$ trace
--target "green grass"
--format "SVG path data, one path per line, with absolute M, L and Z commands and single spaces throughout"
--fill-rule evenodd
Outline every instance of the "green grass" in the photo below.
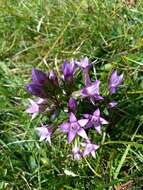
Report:
M 143 132 L 142 128 L 143 124 L 143 62 L 143 1 L 139 0 L 134 6 L 127 6 L 126 1 L 104 0 L 67 0 L 0 0 L 0 107 L 0 189 L 9 190 L 85 190 L 100 190 L 113 189 L 119 185 L 133 180 L 130 190 L 139 190 L 143 188 Z M 70 149 L 66 143 L 66 137 L 60 136 L 52 139 L 52 147 L 45 142 L 39 142 L 34 130 L 39 123 L 40 117 L 31 122 L 29 117 L 24 111 L 28 104 L 27 98 L 30 96 L 25 90 L 25 86 L 30 80 L 32 66 L 46 70 L 62 63 L 65 58 L 70 59 L 74 57 L 78 59 L 85 55 L 89 57 L 91 61 L 98 60 L 96 65 L 98 74 L 101 80 L 107 80 L 107 71 L 111 71 L 112 68 L 118 68 L 118 70 L 124 73 L 125 79 L 122 90 L 121 95 L 117 97 L 119 104 L 119 110 L 115 111 L 112 116 L 113 126 L 105 135 L 100 149 L 95 160 L 90 157 L 84 160 L 78 162 L 70 159 Z

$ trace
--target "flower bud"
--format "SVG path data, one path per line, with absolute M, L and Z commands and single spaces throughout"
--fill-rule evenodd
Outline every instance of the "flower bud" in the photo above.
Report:
M 75 99 L 74 98 L 70 98 L 68 103 L 69 111 L 71 112 L 75 112 L 77 107 L 77 103 Z

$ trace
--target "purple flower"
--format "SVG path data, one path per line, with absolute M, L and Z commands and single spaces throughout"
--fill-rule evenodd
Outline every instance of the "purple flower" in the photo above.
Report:
M 38 99 L 35 101 L 34 101 L 31 99 L 29 99 L 29 100 L 31 104 L 29 107 L 29 108 L 26 109 L 27 114 L 28 113 L 31 113 L 32 115 L 32 119 L 34 119 L 36 117 L 37 113 L 42 112 L 44 112 L 46 110 L 47 104 L 47 100 L 45 99 L 40 98 Z
M 101 125 L 105 124 L 109 124 L 108 123 L 104 118 L 100 117 L 100 112 L 99 108 L 97 109 L 96 110 L 93 114 L 94 115 L 88 114 L 83 114 L 83 116 L 87 119 L 89 119 L 89 121 L 87 125 L 87 128 L 90 128 L 95 127 L 96 131 L 100 134 L 101 134 Z
M 89 76 L 89 72 L 88 74 L 89 70 L 89 69 L 91 65 L 90 63 L 89 65 L 89 61 L 87 57 L 83 58 L 80 62 L 75 63 L 82 69 L 83 73 L 83 78 L 85 85 L 85 86 L 89 86 L 91 83 L 90 77 Z
M 37 69 L 33 68 L 32 71 L 32 82 L 35 84 L 43 85 L 48 82 L 49 78 L 48 80 L 48 75 L 45 73 Z
M 46 98 L 47 96 L 47 94 L 44 88 L 45 86 L 48 82 L 49 81 L 48 76 L 46 73 L 44 73 L 41 71 L 37 69 L 34 69 L 33 67 L 32 72 L 32 83 L 28 85 L 27 84 L 27 89 L 32 95 L 42 98 Z
M 75 61 L 74 60 L 70 62 L 70 63 L 66 61 L 64 61 L 64 64 L 62 66 L 62 71 L 64 76 L 64 80 L 70 83 L 73 81 L 73 76 L 75 69 Z
M 47 94 L 42 85 L 32 83 L 28 85 L 27 84 L 27 89 L 32 95 L 42 98 L 47 98 Z
M 90 154 L 95 158 L 96 158 L 96 154 L 95 156 L 96 151 L 99 147 L 99 145 L 91 143 L 90 141 L 85 142 L 87 143 L 83 143 L 81 144 L 85 147 L 83 153 L 83 157 L 85 157 L 89 155 Z
M 72 150 L 74 160 L 80 160 L 81 156 L 81 152 L 79 147 L 75 146 Z
M 114 93 L 116 93 L 116 91 L 118 87 L 122 82 L 123 80 L 123 74 L 119 75 L 118 75 L 116 70 L 114 70 L 111 75 L 109 81 L 109 91 L 111 95 Z
M 50 81 L 52 82 L 54 86 L 59 86 L 58 79 L 57 75 L 56 75 L 55 71 L 50 71 L 49 76 Z
M 70 98 L 68 103 L 69 111 L 71 112 L 75 112 L 77 108 L 77 103 L 75 99 L 74 98 Z
M 51 139 L 52 131 L 52 127 L 51 126 L 43 125 L 42 126 L 35 129 L 37 130 L 39 137 L 40 135 L 40 141 L 46 140 L 47 141 L 51 144 Z
M 68 143 L 71 143 L 76 136 L 77 135 L 78 135 L 85 139 L 88 139 L 87 135 L 85 131 L 82 127 L 86 125 L 88 121 L 88 119 L 83 119 L 77 120 L 77 119 L 73 113 L 70 113 L 70 115 L 69 122 L 64 123 L 60 125 L 61 130 L 66 133 L 68 133 Z
M 85 69 L 90 68 L 91 64 L 89 64 L 89 60 L 88 57 L 86 57 L 82 59 L 81 60 L 80 62 L 76 62 L 77 65 L 83 69 Z
M 57 89 L 59 89 L 56 87 L 59 87 L 58 80 L 58 79 L 55 72 L 53 71 L 52 70 L 49 74 L 48 72 L 47 74 L 37 69 L 32 69 L 32 83 L 27 85 L 27 89 L 32 95 L 42 98 L 46 98 L 52 96 L 54 93 L 54 96 Z
M 115 101 L 113 101 L 108 104 L 109 106 L 109 108 L 113 108 L 117 106 L 118 103 Z
M 100 82 L 101 81 L 97 80 L 89 86 L 86 87 L 81 90 L 81 92 L 83 96 L 83 97 L 87 97 L 94 98 L 97 100 L 103 100 L 103 97 L 99 95 L 99 88 Z

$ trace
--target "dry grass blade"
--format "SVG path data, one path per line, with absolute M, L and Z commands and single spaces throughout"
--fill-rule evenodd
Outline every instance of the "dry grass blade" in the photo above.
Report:
M 128 182 L 121 185 L 115 188 L 115 190 L 127 190 L 133 186 L 134 184 L 133 180 L 132 180 L 128 181 Z

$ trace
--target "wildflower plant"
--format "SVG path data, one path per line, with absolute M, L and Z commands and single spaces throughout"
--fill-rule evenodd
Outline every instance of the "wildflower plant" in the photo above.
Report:
M 100 147 L 99 138 L 94 138 L 93 133 L 102 137 L 103 133 L 104 125 L 109 126 L 110 115 L 105 115 L 104 110 L 109 108 L 111 113 L 112 108 L 117 107 L 117 102 L 114 100 L 112 100 L 112 94 L 116 93 L 119 86 L 123 80 L 123 74 L 118 75 L 116 70 L 113 70 L 109 78 L 108 89 L 108 93 L 104 97 L 100 91 L 100 85 L 104 81 L 97 80 L 93 81 L 93 80 L 90 76 L 90 72 L 92 69 L 94 63 L 90 65 L 88 58 L 86 57 L 79 61 L 73 60 L 69 62 L 65 60 L 60 69 L 60 77 L 55 70 L 45 73 L 39 70 L 34 68 L 32 71 L 32 83 L 27 85 L 27 89 L 32 95 L 38 98 L 34 100 L 29 99 L 31 105 L 27 108 L 26 112 L 31 114 L 33 119 L 39 114 L 47 115 L 49 123 L 43 123 L 36 128 L 41 141 L 45 140 L 52 144 L 52 137 L 60 133 L 55 133 L 59 130 L 62 135 L 67 135 L 67 141 L 69 145 L 72 145 L 72 150 L 71 150 L 74 159 L 78 160 L 84 157 L 91 155 L 95 158 L 96 156 L 96 152 Z M 61 118 L 60 115 L 64 112 L 66 120 L 61 121 L 61 119 L 56 122 L 53 121 L 58 119 L 56 118 Z M 80 72 L 82 75 L 82 80 L 81 82 Z M 78 87 L 82 84 L 82 88 Z

